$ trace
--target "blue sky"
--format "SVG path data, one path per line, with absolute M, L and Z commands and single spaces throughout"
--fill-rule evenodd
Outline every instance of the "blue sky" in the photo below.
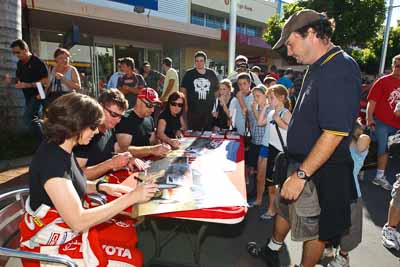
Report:
M 400 0 L 394 0 L 393 4 L 394 6 L 398 5 L 399 7 L 394 8 L 392 13 L 391 26 L 396 26 L 397 20 L 399 20 L 400 18 Z

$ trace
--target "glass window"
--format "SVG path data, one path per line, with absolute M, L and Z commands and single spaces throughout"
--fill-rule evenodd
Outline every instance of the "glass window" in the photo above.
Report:
M 211 15 L 207 15 L 206 24 L 206 26 L 211 28 L 220 29 L 224 28 L 224 20 L 223 18 Z
M 100 91 L 100 92 L 104 90 L 109 79 L 113 73 L 114 71 L 114 61 L 113 50 L 112 46 L 108 46 L 96 45 L 95 50 L 95 54 L 97 58 L 97 71 L 98 87 Z
M 162 72 L 161 64 L 162 58 L 162 50 L 148 49 L 147 54 L 147 61 L 149 61 L 152 69 L 157 71 Z
M 205 21 L 204 17 L 205 17 L 203 13 L 197 12 L 196 11 L 192 11 L 191 19 L 191 23 L 194 24 L 202 26 L 205 26 Z
M 246 34 L 246 25 L 242 23 L 237 23 L 237 27 L 236 31 L 241 34 Z
M 251 36 L 256 36 L 256 28 L 252 26 L 246 26 L 246 35 Z

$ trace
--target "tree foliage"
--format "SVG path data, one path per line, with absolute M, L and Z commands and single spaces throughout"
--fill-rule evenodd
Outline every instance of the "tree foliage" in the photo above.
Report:
M 382 39 L 386 8 L 385 5 L 385 0 L 300 0 L 283 6 L 283 15 L 281 19 L 276 15 L 269 18 L 266 24 L 266 30 L 264 34 L 264 39 L 272 45 L 276 43 L 279 38 L 285 21 L 295 12 L 306 8 L 315 10 L 319 12 L 326 12 L 329 18 L 334 18 L 336 23 L 336 28 L 332 39 L 335 44 L 339 45 L 344 49 L 351 52 L 357 61 L 358 60 L 363 70 L 369 73 L 377 73 L 379 65 L 379 58 L 381 53 Z M 391 31 L 387 55 L 387 62 L 389 62 L 394 55 L 400 53 L 400 27 L 399 25 Z M 286 56 L 285 51 L 281 50 L 282 55 Z
M 277 32 L 280 32 L 284 21 L 294 13 L 299 10 L 307 8 L 315 10 L 319 12 L 326 12 L 329 17 L 335 19 L 336 25 L 336 29 L 332 40 L 337 44 L 345 48 L 356 45 L 364 48 L 366 42 L 375 37 L 376 33 L 380 30 L 385 19 L 385 15 L 386 9 L 384 0 L 299 0 L 299 1 L 285 5 L 283 17 L 281 20 L 276 16 L 271 17 L 267 22 L 266 32 L 264 36 L 268 42 L 276 41 Z
M 379 70 L 380 59 L 382 51 L 383 38 L 384 32 L 383 27 L 376 35 L 376 37 L 367 42 L 365 48 L 361 49 L 353 49 L 351 54 L 358 63 L 363 71 L 369 74 L 377 74 Z M 390 67 L 392 58 L 396 55 L 400 54 L 400 23 L 398 23 L 396 27 L 391 27 L 389 35 L 389 39 L 388 44 L 385 65 L 386 69 Z

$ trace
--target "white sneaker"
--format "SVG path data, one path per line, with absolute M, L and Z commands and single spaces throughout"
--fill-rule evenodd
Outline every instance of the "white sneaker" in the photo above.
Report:
M 392 186 L 387 180 L 385 176 L 380 177 L 382 178 L 375 177 L 372 181 L 373 184 L 380 186 L 386 190 L 392 190 L 393 187 Z
M 350 267 L 349 262 L 349 257 L 344 257 L 338 253 L 334 259 L 328 264 L 328 267 Z
M 386 248 L 391 249 L 400 250 L 400 233 L 396 231 L 397 230 L 393 228 L 386 225 L 385 225 L 382 230 L 382 243 Z
M 327 247 L 325 248 L 321 257 L 321 260 L 327 258 L 333 258 L 335 255 L 335 249 L 331 246 L 329 247 Z

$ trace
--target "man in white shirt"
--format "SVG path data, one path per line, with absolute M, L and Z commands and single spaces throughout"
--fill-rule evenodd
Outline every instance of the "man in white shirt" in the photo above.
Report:
M 167 102 L 169 95 L 173 93 L 179 91 L 179 80 L 177 71 L 173 68 L 172 67 L 172 59 L 168 57 L 164 58 L 162 66 L 166 74 L 165 76 L 163 90 L 160 100 L 164 103 Z

